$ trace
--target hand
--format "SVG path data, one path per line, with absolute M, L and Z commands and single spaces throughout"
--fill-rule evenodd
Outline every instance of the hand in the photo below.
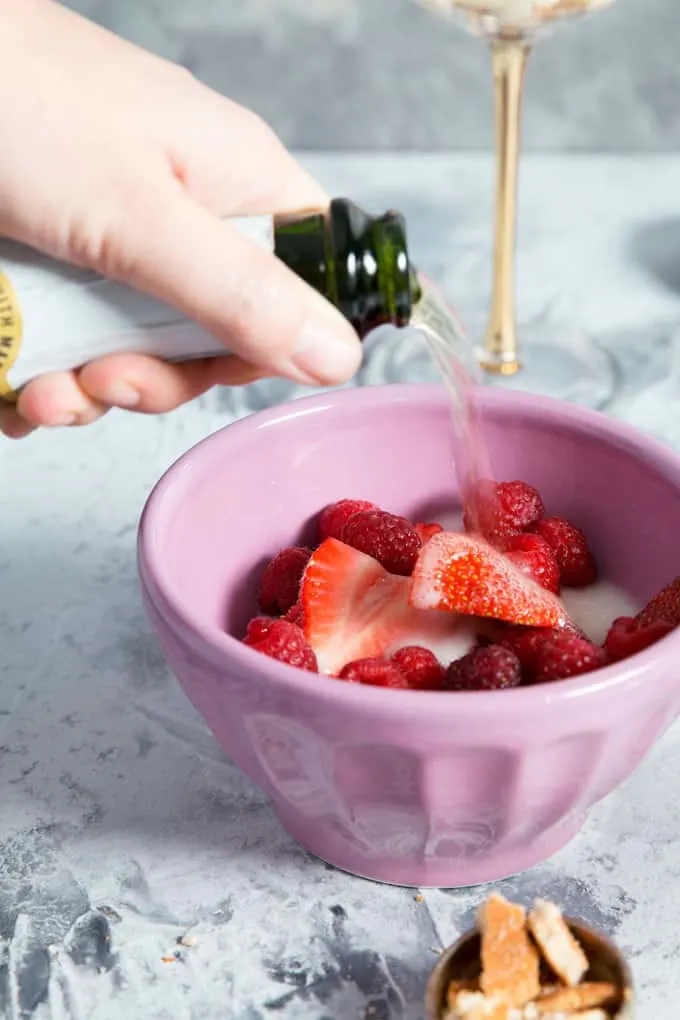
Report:
M 49 0 L 0 0 L 0 19 L 3 34 L 0 185 L 0 232 L 53 256 L 99 272 L 165 300 L 224 341 L 234 356 L 172 366 L 142 355 L 121 354 L 102 358 L 73 373 L 50 373 L 26 385 L 15 408 L 0 407 L 0 431 L 17 438 L 40 426 L 87 424 L 114 406 L 150 413 L 167 411 L 217 385 L 241 384 L 266 375 L 281 375 L 305 383 L 334 385 L 352 376 L 361 358 L 358 337 L 337 311 L 276 259 L 221 223 L 219 216 L 280 212 L 327 205 L 328 197 L 288 153 L 258 116 L 203 86 L 186 71 L 145 52 Z

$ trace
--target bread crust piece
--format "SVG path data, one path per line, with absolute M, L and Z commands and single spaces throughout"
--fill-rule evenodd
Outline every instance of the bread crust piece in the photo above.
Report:
M 616 1004 L 619 994 L 615 985 L 607 982 L 588 982 L 572 988 L 560 988 L 544 992 L 536 1002 L 539 1017 L 549 1017 L 555 1014 L 567 1014 L 574 1013 L 578 1015 L 585 1010 L 590 1010 Z
M 450 1009 L 454 1009 L 460 993 L 480 992 L 478 980 L 451 980 L 447 989 L 447 1004 Z
M 588 960 L 582 948 L 569 929 L 559 908 L 547 901 L 538 899 L 528 917 L 528 926 L 544 957 L 554 972 L 565 985 L 573 987 L 580 983 L 588 970 L 589 965 Z
M 528 934 L 526 912 L 523 907 L 511 903 L 498 894 L 492 894 L 479 912 L 479 924 L 481 932 L 481 954 L 482 972 L 480 982 L 481 989 L 489 998 L 498 997 L 512 1007 L 523 1007 L 540 995 L 539 955 Z
M 447 1020 L 521 1020 L 521 1012 L 514 1010 L 504 1000 L 497 997 L 488 997 L 479 991 L 460 990 L 453 1003 L 449 1000 L 451 1008 L 447 1015 Z

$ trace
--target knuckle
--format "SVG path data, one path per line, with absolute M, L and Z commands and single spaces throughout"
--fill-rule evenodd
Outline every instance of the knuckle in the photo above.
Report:
M 181 90 L 201 88 L 201 83 L 194 73 L 188 67 L 178 64 L 171 63 L 167 65 L 167 71 L 169 82 L 177 88 Z
M 264 150 L 281 147 L 281 142 L 273 128 L 266 122 L 260 114 L 244 106 L 237 106 L 239 127 L 247 136 L 248 144 Z

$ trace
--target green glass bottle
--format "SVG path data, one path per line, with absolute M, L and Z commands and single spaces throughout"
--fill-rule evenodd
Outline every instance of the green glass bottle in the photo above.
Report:
M 162 302 L 87 271 L 65 266 L 12 242 L 0 239 L 0 399 L 13 399 L 20 387 L 38 374 L 75 368 L 103 355 L 135 350 L 171 361 L 227 354 L 224 344 Z M 229 220 L 230 226 L 280 258 L 290 269 L 339 309 L 362 338 L 379 325 L 390 324 L 399 327 L 407 325 L 422 294 L 417 275 L 409 260 L 404 218 L 394 211 L 373 218 L 347 199 L 336 198 L 325 211 L 307 211 L 281 216 L 242 217 Z
M 275 253 L 289 268 L 330 301 L 350 322 L 361 338 L 379 325 L 390 324 L 401 328 L 410 322 L 413 307 L 420 298 L 420 287 L 416 273 L 410 262 L 404 217 L 397 212 L 389 211 L 380 216 L 370 216 L 348 199 L 338 198 L 332 200 L 327 211 L 276 217 L 274 231 Z

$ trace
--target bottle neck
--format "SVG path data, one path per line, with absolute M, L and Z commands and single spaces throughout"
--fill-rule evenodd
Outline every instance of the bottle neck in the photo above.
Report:
M 333 199 L 326 213 L 315 212 L 305 216 L 277 217 L 275 221 L 275 253 L 294 272 L 327 298 L 350 322 L 361 337 L 380 325 L 406 326 L 410 320 L 413 307 L 420 297 L 420 287 L 408 253 L 405 222 L 400 214 L 391 211 L 379 217 L 371 217 L 347 199 Z

